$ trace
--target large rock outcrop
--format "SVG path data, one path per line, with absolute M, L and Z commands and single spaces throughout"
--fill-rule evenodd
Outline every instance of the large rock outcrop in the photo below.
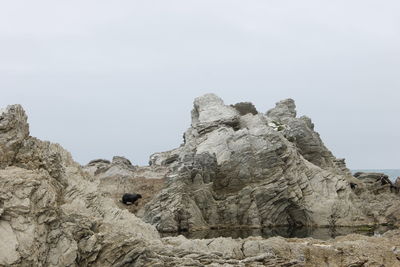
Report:
M 1 113 L 3 120 L 0 143 L 0 266 L 177 266 L 329 266 L 367 266 L 400 266 L 400 231 L 391 231 L 377 237 L 368 237 L 357 235 L 352 235 L 328 241 L 309 239 L 285 239 L 280 237 L 265 239 L 252 237 L 245 239 L 219 238 L 204 240 L 188 240 L 182 236 L 176 237 L 160 238 L 154 226 L 145 223 L 127 210 L 119 208 L 114 199 L 107 194 L 101 181 L 112 176 L 136 178 L 128 171 L 137 172 L 140 168 L 119 157 L 112 162 L 101 160 L 90 164 L 83 170 L 80 165 L 73 161 L 70 154 L 59 145 L 41 141 L 29 136 L 25 113 L 20 106 L 11 106 Z M 193 181 L 198 181 L 198 173 L 203 173 L 201 178 L 207 181 L 218 175 L 218 158 L 205 153 L 196 155 L 192 153 L 184 159 L 185 164 L 176 164 L 178 171 L 170 175 L 170 186 L 181 186 L 173 181 L 174 175 L 193 171 Z M 161 174 L 164 167 L 155 166 L 140 170 L 138 175 L 156 173 Z M 207 169 L 216 169 L 216 174 L 211 173 Z M 109 170 L 110 176 L 100 176 Z M 17 109 L 19 116 L 13 115 Z
M 121 259 L 117 258 L 111 259 L 110 255 L 116 257 L 118 253 L 124 257 L 122 244 L 139 240 L 142 245 L 153 242 L 160 243 L 157 231 L 151 226 L 143 222 L 132 214 L 125 210 L 118 209 L 111 199 L 103 197 L 98 191 L 98 180 L 83 171 L 79 165 L 73 161 L 69 153 L 59 145 L 41 141 L 28 135 L 28 127 L 26 116 L 23 110 L 19 105 L 7 107 L 1 114 L 2 131 L 0 141 L 0 157 L 1 161 L 0 178 L 0 266 L 83 266 L 95 262 L 100 266 L 110 266 Z M 123 240 L 116 244 L 119 235 Z
M 241 226 L 258 227 L 286 225 L 292 226 L 307 225 L 327 226 L 332 225 L 355 225 L 372 224 L 383 219 L 381 215 L 378 219 L 369 212 L 359 208 L 363 205 L 351 184 L 358 184 L 361 192 L 367 190 L 361 181 L 354 178 L 346 167 L 343 159 L 337 159 L 325 146 L 310 119 L 304 116 L 297 119 L 294 100 L 288 99 L 277 103 L 275 107 L 264 114 L 256 112 L 252 105 L 246 104 L 227 106 L 217 95 L 209 94 L 195 99 L 192 114 L 192 126 L 184 133 L 184 144 L 179 148 L 166 152 L 153 154 L 150 158 L 150 165 L 168 166 L 171 170 L 166 187 L 145 207 L 144 220 L 154 225 L 161 231 L 170 231 L 193 230 L 206 227 L 220 227 Z M 399 196 L 393 196 L 394 201 L 386 203 L 386 210 L 400 201 Z

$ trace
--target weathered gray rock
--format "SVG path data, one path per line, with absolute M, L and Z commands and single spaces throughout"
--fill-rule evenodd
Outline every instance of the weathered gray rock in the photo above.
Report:
M 143 214 L 141 208 L 148 202 L 164 187 L 165 179 L 169 172 L 168 166 L 133 166 L 129 160 L 123 157 L 115 156 L 112 161 L 101 159 L 91 161 L 82 169 L 95 178 L 95 180 L 99 182 L 97 187 L 98 193 L 113 200 L 114 202 L 119 208 L 124 209 L 139 216 Z M 126 193 L 132 193 L 141 194 L 142 198 L 133 205 L 126 206 L 121 202 L 122 196 Z
M 374 194 L 388 192 L 394 192 L 398 193 L 399 189 L 393 183 L 386 174 L 382 173 L 372 173 L 362 172 L 358 172 L 354 175 L 358 180 L 362 181 L 366 188 L 368 190 L 374 193 Z
M 93 160 L 89 162 L 86 166 L 84 166 L 85 171 L 86 171 L 92 175 L 95 175 L 101 178 L 116 176 L 130 176 L 135 170 L 135 168 L 129 160 L 124 157 L 118 156 L 114 156 L 111 162 L 107 160 L 101 159 Z
M 310 119 L 306 117 L 296 118 L 296 114 L 294 101 L 290 99 L 279 102 L 276 107 L 265 114 L 241 113 L 229 106 L 225 106 L 222 100 L 215 95 L 209 94 L 195 99 L 192 115 L 192 127 L 185 132 L 185 143 L 177 149 L 152 155 L 150 161 L 152 165 L 169 166 L 171 170 L 166 187 L 145 207 L 144 220 L 154 225 L 161 231 L 178 231 L 220 226 L 244 226 L 259 227 L 283 225 L 295 226 L 302 225 L 313 225 L 326 226 L 334 223 L 338 225 L 355 225 L 372 224 L 378 220 L 382 221 L 389 208 L 381 207 L 376 217 L 362 207 L 361 200 L 370 195 L 369 190 L 362 198 L 355 193 L 354 184 L 359 186 L 360 190 L 366 186 L 361 182 L 353 177 L 345 165 L 344 159 L 337 159 L 325 146 Z M 390 196 L 395 202 L 400 200 L 398 196 Z
M 297 114 L 296 110 L 296 106 L 294 100 L 292 99 L 286 99 L 276 103 L 276 107 L 268 111 L 266 114 L 268 117 L 274 120 L 281 121 L 285 122 L 286 120 L 291 118 L 295 118 Z
M 281 132 L 285 137 L 286 139 L 295 144 L 302 156 L 311 163 L 329 171 L 339 174 L 351 175 L 350 171 L 346 167 L 344 159 L 336 159 L 330 151 L 324 145 L 318 133 L 314 131 L 314 125 L 309 117 L 303 116 L 299 118 L 296 118 L 295 102 L 291 99 L 287 99 L 277 103 L 275 108 L 271 109 L 266 113 L 268 118 L 272 119 L 272 124 L 278 124 Z
M 207 210 L 207 206 L 198 204 L 202 201 L 192 196 L 209 197 L 218 204 L 229 206 L 231 213 L 235 213 L 232 192 L 238 192 L 243 199 L 257 195 L 258 191 L 280 189 L 267 183 L 261 185 L 257 179 L 264 176 L 258 173 L 258 162 L 254 166 L 253 177 L 248 178 L 258 189 L 252 184 L 241 187 L 245 182 L 242 177 L 234 179 L 231 171 L 236 168 L 228 164 L 231 160 L 217 147 L 215 156 L 205 151 L 198 153 L 184 147 L 178 160 L 164 166 L 137 167 L 131 168 L 127 161 L 116 159 L 112 163 L 104 160 L 92 162 L 83 170 L 61 146 L 29 137 L 25 123 L 11 123 L 7 131 L 1 132 L 2 136 L 0 177 L 0 266 L 193 266 L 324 266 L 328 261 L 331 266 L 399 266 L 400 248 L 400 231 L 389 232 L 380 237 L 368 237 L 352 235 L 328 241 L 310 239 L 258 238 L 253 237 L 245 239 L 220 238 L 204 240 L 189 240 L 181 236 L 161 238 L 154 227 L 145 223 L 127 210 L 119 208 L 114 199 L 105 194 L 106 187 L 101 181 L 112 177 L 99 177 L 105 172 L 101 171 L 96 175 L 90 174 L 91 167 L 112 165 L 117 169 L 132 169 L 133 177 L 117 171 L 119 179 L 135 179 L 133 175 L 169 175 L 168 186 L 160 195 L 164 194 L 165 206 L 157 206 L 159 219 L 165 223 L 170 218 L 163 218 L 165 209 L 172 207 L 175 211 L 170 226 L 173 230 L 176 226 L 175 220 L 182 221 L 177 225 L 184 226 L 188 222 L 198 220 L 187 216 L 180 207 L 187 202 L 195 208 Z M 275 144 L 260 152 L 266 155 L 286 155 L 286 163 L 292 160 L 291 153 L 298 153 L 295 147 L 285 142 L 286 146 Z M 303 177 L 306 181 L 320 175 L 321 169 L 304 161 L 300 158 L 291 168 L 296 171 L 296 165 L 308 164 L 310 178 Z M 267 173 L 266 177 L 271 177 L 282 184 L 290 184 L 278 176 Z M 281 136 L 274 134 L 276 130 L 270 129 L 272 136 L 265 139 L 281 141 Z M 268 159 L 264 161 L 272 166 L 282 166 L 279 160 Z M 284 191 L 274 195 L 272 191 L 268 191 L 278 200 L 288 196 Z M 10 119 L 15 110 L 10 109 L 1 115 Z M 220 216 L 210 209 L 210 217 L 220 221 Z M 240 119 L 251 128 L 256 121 Z M 178 198 L 175 204 L 167 192 L 174 193 Z M 337 177 L 326 170 L 321 171 L 329 177 Z M 253 151 L 246 156 L 257 158 L 257 152 Z M 198 139 L 189 135 L 189 144 Z M 255 220 L 259 216 L 255 214 L 247 217 Z M 279 168 L 272 167 L 271 173 L 275 173 Z M 290 181 L 295 179 L 295 175 L 287 176 Z M 165 171 L 168 166 L 174 166 L 173 170 Z M 327 191 L 332 186 L 326 181 Z M 220 162 L 226 162 L 228 166 L 221 166 Z M 360 193 L 367 195 L 367 189 Z
M 71 155 L 60 146 L 29 137 L 25 114 L 20 106 L 10 106 L 2 114 L 1 152 L 0 185 L 0 249 L 0 265 L 13 266 L 81 266 L 95 260 L 102 253 L 109 253 L 109 249 L 102 243 L 110 235 L 124 235 L 132 239 L 140 239 L 157 240 L 159 236 L 156 230 L 127 211 L 120 210 L 111 199 L 102 197 L 98 192 L 98 182 L 91 176 L 82 171 L 79 165 L 73 161 Z M 106 262 L 98 263 L 99 267 L 112 265 Z M 136 225 L 132 230 L 131 224 Z M 99 231 L 100 227 L 105 231 Z
M 194 104 L 194 108 L 192 111 L 192 127 L 200 133 L 204 133 L 209 132 L 222 125 L 234 128 L 238 126 L 240 116 L 238 111 L 234 108 L 229 106 L 225 106 L 223 102 L 220 98 L 213 94 L 208 94 L 201 97 L 195 99 Z
M 361 180 L 365 183 L 369 183 L 373 184 L 377 183 L 383 185 L 387 184 L 389 185 L 393 185 L 388 176 L 389 175 L 383 174 L 385 173 L 367 172 L 358 172 L 353 175 L 358 179 Z
M 397 177 L 394 184 L 396 187 L 400 188 L 400 177 Z
M 232 105 L 231 106 L 237 110 L 241 116 L 243 116 L 250 113 L 254 115 L 258 114 L 258 112 L 255 106 L 250 102 L 242 102 Z
M 21 146 L 23 141 L 29 136 L 29 126 L 27 122 L 27 117 L 24 111 L 20 105 L 12 105 L 0 110 L 0 167 L 4 168 L 4 167 L 9 165 L 13 163 L 16 154 Z
M 379 224 L 384 223 L 389 223 L 395 225 L 399 225 L 400 217 L 400 213 L 399 188 L 395 186 L 385 174 L 381 173 L 373 173 L 359 172 L 354 175 L 358 181 L 357 185 L 354 191 L 357 195 L 357 198 L 354 198 L 354 201 L 367 216 L 374 219 L 375 223 Z

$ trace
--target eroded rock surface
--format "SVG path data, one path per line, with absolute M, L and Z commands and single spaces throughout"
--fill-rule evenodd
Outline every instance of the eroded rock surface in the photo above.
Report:
M 88 163 L 83 169 L 99 181 L 98 190 L 102 195 L 112 198 L 117 206 L 122 209 L 126 209 L 133 213 L 139 215 L 143 214 L 143 211 L 140 212 L 141 208 L 147 203 L 160 191 L 164 188 L 166 175 L 170 172 L 168 168 L 164 166 L 133 166 L 129 160 L 123 157 L 115 156 L 111 161 L 102 159 L 94 160 Z M 137 193 L 142 195 L 142 198 L 133 205 L 125 205 L 120 201 L 124 193 Z
M 28 135 L 28 131 L 25 114 L 21 107 L 17 105 L 7 107 L 2 114 L 4 129 L 0 143 L 1 150 L 0 155 L 1 162 L 0 177 L 0 266 L 83 266 L 91 264 L 102 266 L 110 266 L 121 260 L 117 257 L 113 259 L 106 255 L 116 255 L 123 253 L 124 242 L 134 242 L 131 240 L 140 240 L 146 244 L 157 242 L 161 244 L 158 232 L 150 225 L 146 224 L 129 212 L 118 208 L 110 198 L 103 197 L 98 189 L 99 181 L 82 170 L 80 166 L 72 160 L 71 155 L 59 145 L 41 141 Z M 114 243 L 117 236 L 121 236 L 122 240 L 118 245 Z
M 247 266 L 329 266 L 361 266 L 399 266 L 400 242 L 400 231 L 391 231 L 379 237 L 366 237 L 358 235 L 352 235 L 329 241 L 323 241 L 310 239 L 258 238 L 237 239 L 221 238 L 202 240 L 189 240 L 181 236 L 177 237 L 161 238 L 155 227 L 142 221 L 129 211 L 119 208 L 115 200 L 105 190 L 104 182 L 109 176 L 100 177 L 107 171 L 120 178 L 132 176 L 132 172 L 139 175 L 155 173 L 160 176 L 167 167 L 168 186 L 163 192 L 166 206 L 177 207 L 182 204 L 181 199 L 177 198 L 177 204 L 170 204 L 171 199 L 166 193 L 173 187 L 184 187 L 188 195 L 176 194 L 198 207 L 198 202 L 192 199 L 191 183 L 202 186 L 219 177 L 220 160 L 225 158 L 221 154 L 211 155 L 207 152 L 185 154 L 184 159 L 174 160 L 164 166 L 153 166 L 140 170 L 124 159 L 111 162 L 104 160 L 93 162 L 83 169 L 72 159 L 70 154 L 59 145 L 45 142 L 29 136 L 25 113 L 19 106 L 10 106 L 1 115 L 6 121 L 1 120 L 0 157 L 0 266 Z M 230 185 L 230 179 L 217 184 L 210 192 L 221 192 L 222 199 L 213 199 L 225 204 L 232 191 L 242 192 L 241 185 L 244 181 L 231 179 L 234 186 L 227 190 L 225 184 Z M 278 155 L 287 153 L 284 147 L 274 144 L 272 151 Z M 208 122 L 199 128 L 206 126 L 207 132 L 216 126 L 212 122 Z M 316 175 L 321 171 L 310 164 L 311 173 Z M 250 181 L 258 182 L 258 170 L 254 170 L 256 177 Z M 282 140 L 272 132 L 271 140 Z M 220 121 L 225 121 L 226 116 L 218 116 Z M 282 164 L 271 160 L 270 164 Z M 294 147 L 289 154 L 296 153 Z M 189 183 L 181 178 L 193 180 Z M 278 175 L 271 175 L 279 181 Z M 179 216 L 186 216 L 180 211 Z
M 166 186 L 145 208 L 144 220 L 156 226 L 159 231 L 177 231 L 220 226 L 242 226 L 260 227 L 284 225 L 294 226 L 303 225 L 313 225 L 326 226 L 334 224 L 346 226 L 370 224 L 391 221 L 387 215 L 392 206 L 400 204 L 400 197 L 395 194 L 387 194 L 381 198 L 381 205 L 375 205 L 370 211 L 362 202 L 371 198 L 371 192 L 367 190 L 364 182 L 353 177 L 342 159 L 336 159 L 323 143 L 319 135 L 314 129 L 314 125 L 308 117 L 296 117 L 295 103 L 290 98 L 277 103 L 275 107 L 264 114 L 253 111 L 252 105 L 244 104 L 228 106 L 216 95 L 209 94 L 195 99 L 192 114 L 192 125 L 184 134 L 184 144 L 177 149 L 152 155 L 150 159 L 151 166 L 168 166 L 171 170 Z M 354 185 L 358 185 L 357 193 Z
M 0 110 L 0 167 L 4 168 L 12 163 L 21 146 L 23 141 L 29 136 L 29 126 L 27 122 L 27 117 L 25 113 L 20 105 L 13 105 Z

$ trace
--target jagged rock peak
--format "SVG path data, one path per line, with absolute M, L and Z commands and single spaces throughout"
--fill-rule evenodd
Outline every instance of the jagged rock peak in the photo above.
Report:
M 182 236 L 162 238 L 153 226 L 145 223 L 120 205 L 114 197 L 129 188 L 138 188 L 136 177 L 154 177 L 137 168 L 133 171 L 124 169 L 117 163 L 127 161 L 118 157 L 111 162 L 104 160 L 92 161 L 87 168 L 96 169 L 97 165 L 111 166 L 106 171 L 93 176 L 84 171 L 61 146 L 30 137 L 25 114 L 19 105 L 0 111 L 0 164 L 8 168 L 0 168 L 0 266 L 165 266 L 325 266 L 328 261 L 333 266 L 353 266 L 365 263 L 389 266 L 399 266 L 399 230 L 386 233 L 380 237 L 364 237 L 357 234 L 325 241 L 313 239 L 295 239 L 250 237 L 245 239 L 222 238 L 189 240 Z M 378 194 L 374 187 L 370 193 L 363 188 L 364 182 L 360 179 L 356 186 L 347 183 L 344 179 L 311 164 L 299 156 L 294 146 L 287 142 L 279 131 L 275 131 L 256 123 L 263 114 L 247 115 L 240 117 L 253 127 L 236 131 L 224 125 L 199 137 L 193 129 L 192 144 L 168 153 L 169 159 L 165 164 L 174 164 L 177 160 L 184 168 L 168 175 L 168 188 L 161 190 L 155 201 L 149 206 L 154 224 L 183 230 L 191 224 L 200 225 L 217 223 L 259 225 L 284 219 L 299 221 L 310 220 L 301 216 L 310 211 L 311 217 L 320 216 L 352 222 L 354 218 L 365 225 L 370 220 L 384 223 L 387 217 L 396 222 L 400 222 L 400 201 L 397 195 Z M 206 152 L 222 143 L 225 142 L 227 149 L 236 153 L 220 157 L 228 159 L 218 166 L 217 157 Z M 238 193 L 227 190 L 232 177 L 232 182 L 241 182 L 236 178 L 243 178 L 243 182 L 253 181 Z M 150 171 L 156 172 L 164 167 L 153 166 Z M 219 151 L 227 150 L 223 145 Z M 182 156 L 176 159 L 175 154 Z
M 10 105 L 5 108 L 0 109 L 0 167 L 3 168 L 11 164 L 15 157 L 22 143 L 29 135 L 29 126 L 27 121 L 27 117 L 24 110 L 21 105 L 15 104 L 17 105 Z
M 295 101 L 289 98 L 284 100 L 277 102 L 275 108 L 271 109 L 272 110 L 267 111 L 266 115 L 271 118 L 279 120 L 281 119 L 290 118 L 295 118 L 297 113 L 296 112 L 296 108 Z
M 131 167 L 133 167 L 132 163 L 131 162 L 131 161 L 126 158 L 122 156 L 114 156 L 112 160 L 112 163 L 115 164 L 125 165 Z
M 194 101 L 194 106 L 192 112 L 192 127 L 196 128 L 200 130 L 214 126 L 217 124 L 223 125 L 234 126 L 239 123 L 239 117 L 248 114 L 257 115 L 258 112 L 255 106 L 250 102 L 242 102 L 231 105 L 225 105 L 223 100 L 215 94 L 211 93 L 196 98 Z M 296 118 L 296 114 L 297 116 L 295 101 L 289 98 L 277 102 L 275 107 L 270 110 L 266 113 L 266 116 L 277 121 L 284 121 L 289 118 Z
M 104 159 L 94 159 L 96 160 L 92 160 L 86 165 L 88 166 L 92 166 L 98 164 L 108 164 L 112 163 L 108 160 Z
M 132 165 L 131 161 L 124 157 L 120 156 L 114 156 L 111 161 L 103 159 L 98 159 L 90 161 L 87 165 L 83 167 L 85 171 L 92 175 L 97 175 L 101 178 L 112 176 L 128 176 L 132 175 L 132 172 L 135 171 L 136 167 Z
M 297 118 L 294 100 L 287 99 L 277 103 L 275 108 L 266 115 L 261 113 L 244 112 L 233 106 L 227 106 L 217 95 L 209 94 L 195 99 L 194 104 L 192 126 L 185 133 L 185 144 L 170 151 L 153 154 L 150 160 L 152 166 L 168 166 L 171 170 L 171 177 L 166 188 L 145 207 L 144 219 L 153 224 L 161 231 L 178 231 L 184 229 L 188 230 L 205 227 L 218 227 L 222 225 L 248 225 L 260 227 L 283 225 L 328 225 L 330 216 L 338 217 L 338 224 L 348 225 L 353 223 L 353 218 L 360 218 L 358 223 L 364 223 L 365 218 L 351 200 L 353 192 L 348 180 L 351 175 L 345 164 L 345 160 L 336 159 L 323 143 L 308 117 Z M 250 104 L 242 104 L 248 111 L 255 107 Z M 335 211 L 351 211 L 352 217 L 342 212 Z
M 214 94 L 207 94 L 194 99 L 194 107 L 192 111 L 192 127 L 196 128 L 199 133 L 208 131 L 214 128 L 219 125 L 223 125 L 236 126 L 239 124 L 239 113 L 234 107 L 226 106 L 221 98 Z

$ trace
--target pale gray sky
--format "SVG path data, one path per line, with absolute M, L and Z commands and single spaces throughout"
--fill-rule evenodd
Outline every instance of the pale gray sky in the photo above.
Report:
M 76 160 L 83 164 L 94 158 L 110 158 L 114 155 L 125 155 L 135 164 L 146 164 L 150 154 L 174 148 L 181 143 L 183 133 L 190 124 L 190 112 L 194 98 L 205 93 L 214 92 L 224 99 L 227 104 L 250 100 L 263 112 L 274 106 L 275 102 L 288 97 L 296 99 L 299 114 L 311 116 L 325 143 L 337 157 L 346 157 L 349 168 L 400 168 L 400 1 L 339 0 L 265 1 L 206 0 L 158 1 L 117 1 L 87 0 L 71 1 L 12 0 L 0 2 L 0 107 L 15 103 L 21 103 L 28 113 L 32 136 L 59 143 L 71 152 Z

